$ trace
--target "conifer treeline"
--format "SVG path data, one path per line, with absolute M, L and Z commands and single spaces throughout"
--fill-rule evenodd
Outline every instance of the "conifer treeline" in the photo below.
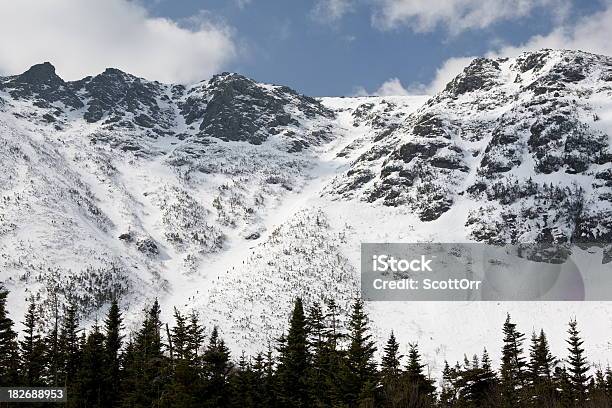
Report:
M 161 323 L 159 302 L 154 302 L 137 331 L 127 335 L 122 326 L 122 316 L 117 301 L 113 302 L 102 324 L 95 324 L 87 333 L 80 329 L 76 307 L 68 307 L 60 314 L 56 312 L 50 328 L 42 332 L 40 315 L 35 304 L 31 303 L 22 322 L 24 329 L 19 338 L 6 309 L 7 291 L 0 286 L 0 386 L 67 386 L 70 407 L 353 407 L 612 407 L 612 371 L 596 370 L 592 376 L 576 321 L 569 322 L 567 357 L 562 361 L 552 355 L 544 332 L 534 333 L 529 343 L 508 316 L 503 326 L 503 344 L 501 366 L 495 371 L 486 350 L 453 366 L 446 364 L 438 383 L 427 374 L 416 344 L 410 344 L 408 356 L 401 356 L 398 342 L 392 332 L 383 348 L 380 364 L 375 359 L 376 347 L 368 327 L 368 319 L 360 299 L 354 303 L 346 331 L 339 328 L 341 319 L 333 302 L 324 308 L 314 305 L 305 311 L 301 299 L 296 300 L 287 331 L 273 347 L 252 357 L 243 354 L 234 360 L 215 327 L 208 333 L 196 313 L 184 314 L 175 309 L 173 328 Z

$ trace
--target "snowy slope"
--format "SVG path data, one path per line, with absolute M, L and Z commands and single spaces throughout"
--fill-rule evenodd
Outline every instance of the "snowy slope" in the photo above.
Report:
M 158 296 L 169 316 L 172 306 L 198 309 L 209 326 L 216 324 L 229 337 L 233 350 L 260 351 L 284 329 L 294 296 L 303 296 L 307 304 L 332 298 L 345 310 L 358 292 L 360 242 L 534 242 L 612 242 L 612 171 L 610 149 L 612 138 L 612 58 L 584 53 L 546 50 L 511 59 L 475 60 L 438 95 L 406 97 L 308 98 L 285 87 L 257 83 L 239 75 L 225 73 L 191 86 L 169 85 L 140 79 L 114 69 L 76 82 L 64 82 L 49 64 L 36 65 L 24 74 L 0 79 L 0 274 L 13 292 L 11 303 L 22 311 L 24 295 L 32 295 L 44 302 L 52 292 L 80 303 L 84 315 L 91 318 L 102 312 L 109 298 L 118 292 L 135 322 L 146 298 Z M 607 303 L 370 303 L 373 328 L 381 341 L 393 327 L 400 342 L 419 341 L 434 371 L 446 360 L 463 359 L 462 352 L 479 353 L 481 343 L 496 357 L 505 313 L 510 311 L 525 332 L 542 327 L 549 331 L 555 353 L 563 355 L 562 333 L 569 317 L 577 316 L 590 343 L 591 361 L 600 361 L 609 351 L 610 330 L 601 330 L 601 322 L 612 322 Z
M 265 214 L 292 191 L 301 188 L 315 160 L 310 148 L 332 139 L 333 112 L 314 99 L 302 96 L 287 88 L 260 84 L 236 74 L 223 74 L 189 87 L 166 85 L 137 78 L 112 68 L 97 76 L 69 83 L 58 77 L 50 63 L 36 65 L 23 74 L 0 80 L 2 142 L 0 146 L 2 198 L 0 209 L 0 251 L 4 279 L 18 291 L 29 292 L 45 301 L 51 291 L 78 302 L 86 315 L 104 305 L 114 293 L 122 295 L 126 302 L 138 305 L 144 296 L 165 295 L 190 274 L 201 274 L 201 261 L 266 231 Z M 234 126 L 229 138 L 214 129 L 226 122 Z

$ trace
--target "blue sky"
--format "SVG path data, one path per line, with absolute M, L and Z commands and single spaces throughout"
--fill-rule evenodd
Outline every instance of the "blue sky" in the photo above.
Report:
M 0 41 L 0 76 L 17 73 L 36 63 L 47 60 L 55 65 L 59 74 L 66 79 L 76 79 L 102 71 L 105 67 L 115 67 L 146 78 L 168 82 L 191 83 L 222 71 L 236 71 L 260 81 L 288 85 L 304 93 L 316 96 L 332 95 L 434 93 L 475 56 L 501 56 L 544 47 L 557 48 L 575 48 L 612 55 L 612 0 L 286 0 L 21 0 L 13 2 L 0 2 L 0 15 L 4 16 L 0 36 L 11 41 Z
M 406 23 L 389 28 L 379 28 L 372 20 L 373 8 L 364 2 L 358 2 L 341 18 L 329 21 L 316 14 L 316 1 L 275 1 L 269 0 L 242 2 L 227 0 L 184 0 L 180 1 L 160 0 L 149 0 L 145 6 L 155 15 L 168 17 L 180 21 L 205 10 L 234 29 L 236 37 L 243 48 L 241 56 L 226 66 L 228 70 L 240 72 L 261 81 L 286 84 L 310 95 L 344 95 L 354 93 L 361 87 L 367 90 L 376 90 L 385 80 L 397 78 L 407 87 L 428 83 L 433 80 L 437 68 L 449 58 L 484 54 L 501 44 L 517 45 L 525 42 L 535 35 L 549 33 L 560 20 L 550 6 L 534 7 L 528 15 L 515 18 L 501 19 L 484 28 L 477 27 L 465 29 L 458 33 L 442 23 L 431 29 L 419 32 Z M 605 9 L 605 5 L 598 1 L 584 1 L 575 3 L 566 19 L 571 20 Z

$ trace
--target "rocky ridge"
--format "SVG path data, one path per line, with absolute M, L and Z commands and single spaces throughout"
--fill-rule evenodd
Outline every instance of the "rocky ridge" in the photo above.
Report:
M 476 59 L 441 92 L 396 127 L 390 129 L 365 152 L 353 162 L 348 170 L 336 179 L 328 193 L 349 200 L 353 198 L 386 206 L 408 206 L 425 222 L 436 220 L 461 201 L 470 200 L 472 208 L 463 221 L 471 239 L 492 243 L 511 242 L 612 242 L 611 185 L 612 159 L 609 122 L 600 120 L 601 110 L 612 95 L 612 58 L 575 51 L 543 50 L 524 54 L 514 59 Z

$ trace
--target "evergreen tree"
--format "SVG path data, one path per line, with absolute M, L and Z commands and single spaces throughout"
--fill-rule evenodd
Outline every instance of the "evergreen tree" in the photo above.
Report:
M 607 389 L 606 377 L 603 371 L 600 368 L 596 370 L 594 378 L 592 378 L 590 382 L 588 391 L 589 399 L 591 406 L 596 407 L 607 407 L 612 405 L 612 401 L 609 397 Z
M 403 357 L 399 352 L 399 345 L 392 330 L 390 336 L 384 348 L 384 354 L 381 363 L 381 377 L 384 381 L 398 378 L 401 371 L 401 358 Z
M 425 364 L 421 364 L 421 357 L 418 346 L 414 343 L 410 343 L 410 349 L 408 353 L 408 362 L 406 365 L 406 376 L 414 382 L 419 384 L 425 382 L 429 382 L 429 381 L 423 372 L 424 367 L 425 369 Z
M 52 302 L 52 325 L 51 329 L 44 338 L 45 351 L 44 352 L 45 368 L 47 383 L 52 386 L 60 386 L 60 372 L 62 361 L 59 342 L 59 319 L 60 319 L 57 295 L 53 293 Z
M 424 373 L 425 364 L 421 364 L 421 358 L 416 344 L 410 344 L 407 363 L 404 374 L 409 404 L 410 406 L 421 407 L 432 405 L 434 399 L 435 387 L 432 380 Z
M 491 366 L 491 362 L 487 350 L 485 349 L 480 360 L 475 354 L 470 362 L 466 355 L 463 365 L 457 364 L 452 369 L 446 362 L 442 377 L 442 387 L 439 399 L 439 405 L 442 407 L 465 408 L 498 407 L 502 406 L 496 389 L 497 377 Z
M 402 380 L 401 358 L 403 357 L 399 352 L 399 345 L 392 330 L 384 349 L 384 353 L 381 362 L 381 367 L 379 375 L 381 384 L 381 394 L 379 398 L 385 406 L 398 406 L 403 403 Z
M 237 366 L 235 370 L 232 374 L 230 384 L 232 392 L 232 407 L 241 408 L 258 408 L 256 396 L 257 394 L 256 389 L 257 385 L 255 381 L 255 374 L 244 352 L 243 352 L 240 358 Z
M 568 350 L 569 354 L 568 360 L 569 364 L 569 378 L 572 386 L 573 400 L 577 402 L 585 401 L 586 396 L 587 386 L 591 377 L 587 375 L 589 368 L 583 348 L 582 349 L 583 340 L 581 339 L 576 320 L 570 320 L 568 332 L 569 336 L 567 342 L 569 346 Z
M 213 327 L 208 346 L 203 355 L 204 369 L 204 373 L 206 384 L 205 392 L 207 399 L 204 406 L 210 407 L 221 408 L 229 406 L 230 402 L 229 397 L 229 376 L 232 369 L 232 365 L 230 359 L 230 353 L 223 340 L 219 338 L 217 327 Z
M 447 361 L 445 361 L 444 370 L 443 368 L 440 388 L 439 403 L 440 407 L 444 408 L 448 408 L 456 406 L 456 391 L 455 382 L 456 374 L 452 368 L 449 365 Z
M 473 387 L 474 402 L 481 407 L 488 406 L 492 407 L 498 404 L 497 398 L 495 394 L 495 387 L 498 380 L 492 366 L 488 351 L 484 348 L 480 367 L 477 373 Z
M 186 360 L 186 364 L 183 371 L 185 381 L 189 378 L 193 378 L 193 381 L 189 387 L 191 392 L 196 395 L 196 400 L 201 401 L 203 398 L 197 399 L 198 394 L 202 395 L 205 391 L 206 386 L 205 381 L 205 373 L 203 373 L 203 356 L 201 351 L 203 350 L 205 337 L 204 332 L 204 327 L 200 322 L 200 317 L 196 311 L 192 311 L 189 315 L 188 322 L 186 322 L 184 347 L 184 352 Z
M 61 377 L 60 382 L 71 391 L 70 388 L 75 382 L 76 375 L 80 364 L 81 341 L 79 338 L 79 325 L 76 305 L 72 304 L 65 310 L 59 335 L 59 353 L 61 361 L 60 368 Z
M 293 311 L 291 317 L 289 330 L 286 336 L 281 343 L 279 349 L 279 356 L 278 377 L 281 403 L 288 406 L 299 407 L 310 407 L 309 376 L 311 372 L 311 357 L 308 342 L 308 333 L 303 306 L 301 299 L 297 298 L 295 302 Z
M 339 348 L 339 344 L 346 336 L 342 333 L 338 308 L 338 306 L 332 298 L 327 304 L 327 312 L 325 316 L 326 325 L 325 334 L 326 340 L 329 349 L 338 350 Z
M 105 362 L 104 373 L 105 371 L 105 388 L 103 394 L 103 403 L 107 406 L 117 406 L 118 398 L 120 391 L 120 372 L 121 364 L 119 355 L 124 337 L 121 333 L 122 327 L 122 315 L 120 311 L 117 299 L 115 297 L 112 301 L 104 322 L 104 340 Z
M 0 283 L 0 386 L 14 386 L 19 385 L 19 353 L 17 339 L 17 334 L 13 329 L 14 322 L 10 319 L 6 307 L 8 292 Z
M 186 336 L 186 348 L 187 352 L 191 354 L 190 359 L 193 361 L 199 357 L 199 353 L 203 346 L 205 337 L 204 334 L 205 328 L 201 325 L 199 316 L 196 311 L 192 311 L 189 316 L 189 324 L 187 325 Z
M 376 383 L 376 364 L 374 360 L 374 355 L 376 348 L 369 332 L 369 320 L 364 310 L 363 300 L 357 299 L 353 305 L 349 323 L 349 335 L 350 343 L 347 351 L 346 374 L 344 379 L 345 395 L 346 401 L 349 405 L 353 406 L 359 403 L 372 404 L 374 399 L 374 394 Z
M 262 394 L 262 406 L 273 408 L 279 406 L 278 397 L 276 390 L 276 373 L 275 369 L 276 363 L 273 354 L 272 346 L 269 343 L 267 352 L 264 360 L 261 374 L 263 378 L 261 390 Z
M 40 322 L 35 303 L 31 301 L 27 310 L 23 324 L 25 328 L 23 338 L 20 342 L 21 368 L 24 386 L 41 386 L 45 385 L 43 380 L 44 370 L 44 344 L 41 338 L 39 327 Z
M 177 361 L 182 360 L 190 361 L 192 357 L 190 350 L 188 327 L 187 319 L 186 319 L 175 306 L 174 313 L 175 324 L 172 330 L 172 340 L 174 357 Z
M 311 369 L 308 381 L 310 389 L 310 399 L 314 407 L 330 405 L 329 394 L 326 389 L 328 384 L 327 381 L 328 371 L 330 367 L 330 357 L 328 351 L 328 345 L 326 341 L 326 332 L 325 317 L 319 304 L 314 304 L 309 310 L 307 320 L 308 344 L 310 345 L 312 356 Z
M 313 351 L 324 348 L 326 327 L 325 324 L 325 319 L 321 307 L 317 302 L 309 309 L 309 313 L 306 321 L 307 331 L 309 338 L 309 343 L 312 347 Z
M 164 405 L 178 408 L 197 407 L 197 395 L 202 388 L 198 374 L 198 362 L 195 356 L 190 350 L 189 337 L 187 318 L 183 316 L 176 307 L 174 311 L 175 325 L 172 330 L 172 335 L 169 343 L 171 344 L 170 350 L 172 362 L 172 378 L 164 399 Z
M 266 386 L 266 371 L 267 361 L 262 352 L 257 354 L 253 360 L 252 369 L 253 395 L 254 405 L 257 407 L 267 406 L 268 407 L 273 407 L 272 401 L 267 394 L 269 391 Z
M 131 395 L 135 386 L 135 384 L 138 380 L 139 369 L 136 359 L 136 353 L 133 339 L 131 335 L 121 355 L 120 360 L 121 365 L 120 374 L 120 380 L 119 384 L 120 390 L 119 399 L 120 403 L 119 406 L 126 407 L 131 407 L 136 406 Z
M 612 401 L 612 371 L 610 367 L 608 366 L 605 371 L 604 376 L 604 386 L 606 395 L 608 400 Z
M 574 396 L 574 392 L 572 383 L 570 377 L 569 373 L 567 371 L 566 367 L 556 367 L 553 375 L 556 392 L 555 399 L 557 406 L 565 408 L 569 408 L 574 407 L 576 402 Z
M 514 408 L 522 402 L 523 389 L 525 382 L 525 369 L 526 365 L 523 355 L 523 348 L 524 334 L 520 333 L 516 328 L 516 324 L 512 323 L 509 313 L 503 326 L 503 331 L 504 335 L 502 353 L 502 360 L 500 374 L 500 380 L 502 403 L 504 407 L 510 407 Z
M 530 404 L 533 406 L 551 405 L 555 398 L 555 390 L 552 377 L 556 362 L 555 358 L 551 354 L 546 336 L 542 329 L 539 335 L 533 333 L 531 341 L 530 352 L 530 360 L 527 367 L 528 369 L 529 385 L 531 389 L 531 399 Z
M 83 348 L 81 362 L 76 381 L 80 405 L 95 408 L 106 407 L 105 398 L 108 397 L 104 394 L 109 391 L 106 389 L 107 379 L 106 365 L 107 354 L 104 346 L 105 342 L 105 337 L 100 331 L 97 322 L 89 335 Z
M 324 372 L 324 385 L 320 392 L 327 406 L 341 406 L 345 398 L 346 390 L 342 383 L 348 372 L 346 358 L 346 352 L 340 348 L 340 344 L 346 337 L 341 325 L 339 309 L 334 300 L 330 299 L 326 305 L 326 312 L 324 316 L 325 325 L 324 332 L 324 348 L 317 353 L 316 360 L 323 360 Z
M 167 382 L 168 366 L 162 349 L 160 311 L 159 303 L 156 299 L 147 313 L 141 328 L 137 333 L 133 344 L 127 352 L 130 353 L 127 357 L 126 375 L 124 393 L 122 404 L 129 407 L 149 407 L 159 404 Z
M 468 406 L 479 407 L 494 407 L 499 405 L 495 393 L 495 385 L 497 382 L 497 378 L 491 366 L 491 360 L 485 348 L 480 363 L 475 355 L 471 367 L 467 367 L 463 375 L 464 390 L 461 396 L 462 401 Z

